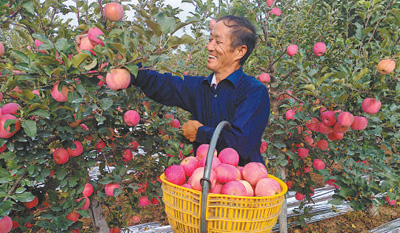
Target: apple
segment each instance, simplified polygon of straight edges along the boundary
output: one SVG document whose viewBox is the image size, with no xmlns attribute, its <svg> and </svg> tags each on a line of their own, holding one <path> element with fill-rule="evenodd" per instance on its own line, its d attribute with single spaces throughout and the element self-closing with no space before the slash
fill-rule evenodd
<svg viewBox="0 0 400 233">
<path fill-rule="evenodd" d="M 78 141 L 74 141 L 75 149 L 73 149 L 70 147 L 67 148 L 67 151 L 70 156 L 75 157 L 80 155 L 83 151 L 83 145 Z"/>
<path fill-rule="evenodd" d="M 293 187 L 294 181 L 288 180 L 287 182 L 286 180 L 286 184 L 289 190 L 290 188 L 291 190 L 292 185 Z"/>
<path fill-rule="evenodd" d="M 247 190 L 243 183 L 242 183 L 239 181 L 230 181 L 223 185 L 223 186 L 221 190 L 221 194 L 227 195 L 242 196 L 247 196 Z"/>
<path fill-rule="evenodd" d="M 300 158 L 304 158 L 308 156 L 309 152 L 309 149 L 305 148 L 298 148 L 297 151 L 298 155 Z"/>
<path fill-rule="evenodd" d="M 159 204 L 159 200 L 155 197 L 153 197 L 150 201 L 151 204 L 154 205 L 158 205 Z"/>
<path fill-rule="evenodd" d="M 385 199 L 389 205 L 394 205 L 398 202 L 395 200 L 389 200 L 391 199 L 387 196 L 386 195 Z"/>
<path fill-rule="evenodd" d="M 354 120 L 354 116 L 349 112 L 342 112 L 338 115 L 337 119 L 337 123 L 341 126 L 350 127 Z"/>
<path fill-rule="evenodd" d="M 101 35 L 104 36 L 104 34 L 99 28 L 95 27 L 91 27 L 88 31 L 88 38 L 93 45 L 95 46 L 101 44 L 99 45 L 104 46 L 104 44 L 102 40 L 97 37 Z"/>
<path fill-rule="evenodd" d="M 150 202 L 148 198 L 148 196 L 141 196 L 139 199 L 139 205 L 143 207 L 147 206 L 151 203 Z"/>
<path fill-rule="evenodd" d="M 335 112 L 333 111 L 327 110 L 329 111 L 325 111 L 321 113 L 321 115 L 322 123 L 326 125 L 327 126 L 333 126 L 336 122 Z"/>
<path fill-rule="evenodd" d="M 4 45 L 0 42 L 0 57 L 4 55 L 5 51 Z"/>
<path fill-rule="evenodd" d="M 199 162 L 197 158 L 193 156 L 188 156 L 181 161 L 180 166 L 184 169 L 186 178 L 187 177 L 190 177 L 192 175 L 193 171 L 199 167 Z"/>
<path fill-rule="evenodd" d="M 368 122 L 367 118 L 359 116 L 355 116 L 354 119 L 354 120 L 351 126 L 352 130 L 364 130 L 367 126 Z"/>
<path fill-rule="evenodd" d="M 59 84 L 58 80 L 55 84 L 54 82 L 53 88 L 51 90 L 51 95 L 56 101 L 60 102 L 64 102 L 68 101 L 68 94 L 69 90 L 64 84 L 62 88 L 60 93 L 58 86 Z"/>
<path fill-rule="evenodd" d="M 318 139 L 317 146 L 320 150 L 326 150 L 328 147 L 328 142 L 326 140 L 322 139 L 320 139 L 319 141 Z"/>
<path fill-rule="evenodd" d="M 215 167 L 215 172 L 217 176 L 217 182 L 224 184 L 230 181 L 235 181 L 240 179 L 241 175 L 240 176 L 240 171 L 234 166 L 229 164 L 225 164 L 221 163 L 216 169 Z"/>
<path fill-rule="evenodd" d="M 298 50 L 298 46 L 296 45 L 289 45 L 287 49 L 287 53 L 289 56 L 293 56 L 297 54 Z"/>
<path fill-rule="evenodd" d="M 112 69 L 106 76 L 106 83 L 109 88 L 114 91 L 121 89 L 126 89 L 129 85 L 131 81 L 131 77 L 129 72 L 125 69 L 120 69 L 116 68 L 118 69 Z"/>
<path fill-rule="evenodd" d="M 37 39 L 36 38 L 34 42 L 36 50 L 41 53 L 47 53 L 47 51 L 45 50 L 39 50 L 39 46 L 42 44 L 44 44 L 44 43 Z"/>
<path fill-rule="evenodd" d="M 306 127 L 311 131 L 316 132 L 318 131 L 318 127 L 319 123 L 320 123 L 318 119 L 313 117 L 314 118 L 312 118 L 306 122 Z"/>
<path fill-rule="evenodd" d="M 200 162 L 203 157 L 207 156 L 208 151 L 209 147 L 209 144 L 202 144 L 197 148 L 196 153 L 196 157 Z M 214 151 L 214 156 L 218 156 L 216 155 L 218 154 L 216 148 Z"/>
<path fill-rule="evenodd" d="M 18 110 L 22 108 L 21 107 L 18 103 L 9 103 L 5 104 L 2 108 L 1 106 L 1 114 L 11 114 L 16 115 Z"/>
<path fill-rule="evenodd" d="M 218 158 L 221 163 L 233 165 L 233 166 L 237 167 L 239 162 L 239 155 L 237 151 L 235 149 L 231 148 L 225 148 L 218 154 Z"/>
<path fill-rule="evenodd" d="M 266 3 L 268 6 L 269 7 L 271 7 L 274 1 L 275 0 L 267 0 Z"/>
<path fill-rule="evenodd" d="M 332 132 L 337 133 L 346 133 L 350 127 L 348 126 L 343 126 L 341 125 L 337 122 L 334 126 L 332 130 Z"/>
<path fill-rule="evenodd" d="M 125 162 L 126 162 L 130 161 L 133 157 L 133 154 L 131 150 L 129 149 L 125 149 L 123 155 L 121 156 L 123 156 L 122 160 Z"/>
<path fill-rule="evenodd" d="M 0 153 L 6 150 L 7 148 L 6 144 L 4 144 L 4 145 L 0 147 Z"/>
<path fill-rule="evenodd" d="M 381 101 L 377 100 L 374 98 L 367 98 L 363 100 L 362 105 L 362 109 L 365 113 L 370 114 L 374 114 L 378 112 L 380 110 L 381 106 Z"/>
<path fill-rule="evenodd" d="M 342 139 L 344 135 L 344 133 L 342 133 L 330 132 L 328 135 L 328 139 L 329 139 L 333 141 L 337 141 Z"/>
<path fill-rule="evenodd" d="M 329 186 L 333 186 L 338 189 L 339 189 L 339 186 L 335 185 L 337 184 L 333 184 L 337 181 L 334 179 L 330 179 L 327 181 L 326 182 Z"/>
<path fill-rule="evenodd" d="M 93 186 L 89 183 L 86 183 L 83 191 L 82 192 L 83 196 L 88 197 L 92 195 L 94 190 Z"/>
<path fill-rule="evenodd" d="M 132 216 L 132 222 L 135 223 L 139 223 L 140 221 L 140 216 L 139 215 L 136 215 Z"/>
<path fill-rule="evenodd" d="M 313 52 L 315 55 L 315 56 L 319 57 L 323 55 L 326 51 L 326 45 L 322 42 L 316 42 L 318 43 L 314 44 L 313 48 Z"/>
<path fill-rule="evenodd" d="M 171 127 L 179 129 L 181 125 L 180 124 L 179 120 L 177 119 L 172 119 L 169 123 Z"/>
<path fill-rule="evenodd" d="M 192 175 L 189 179 L 188 182 L 192 187 L 192 189 L 200 191 L 202 190 L 201 180 L 204 176 L 204 167 L 199 167 L 194 171 Z M 210 187 L 211 191 L 215 185 L 217 180 L 216 176 L 216 172 L 213 170 L 211 170 L 210 173 L 210 179 L 211 183 Z"/>
<path fill-rule="evenodd" d="M 295 111 L 292 109 L 289 110 L 285 112 L 285 116 L 287 121 L 290 120 L 295 120 L 294 115 L 295 115 Z"/>
<path fill-rule="evenodd" d="M 68 161 L 69 157 L 69 155 L 66 149 L 62 148 L 57 148 L 53 153 L 53 160 L 58 164 L 64 164 Z"/>
<path fill-rule="evenodd" d="M 104 8 L 104 16 L 109 20 L 115 22 L 121 21 L 123 18 L 124 14 L 124 10 L 122 6 L 120 4 L 116 3 L 108 3 Z"/>
<path fill-rule="evenodd" d="M 281 14 L 281 10 L 278 8 L 274 8 L 268 13 L 278 16 L 282 15 Z"/>
<path fill-rule="evenodd" d="M 79 219 L 79 216 L 80 214 L 74 211 L 70 213 L 66 216 L 67 219 L 72 221 L 75 222 Z"/>
<path fill-rule="evenodd" d="M 300 193 L 296 192 L 295 197 L 296 200 L 300 201 L 304 200 L 305 197 L 306 196 Z"/>
<path fill-rule="evenodd" d="M 320 123 L 318 124 L 318 128 L 317 132 L 319 132 L 323 134 L 328 134 L 332 132 L 332 128 L 329 126 L 324 125 L 326 124 Z"/>
<path fill-rule="evenodd" d="M 268 176 L 268 172 L 266 168 L 262 163 L 254 162 L 250 162 L 245 165 L 242 172 L 243 179 L 247 181 L 253 186 L 255 186 L 260 179 L 269 177 Z"/>
<path fill-rule="evenodd" d="M 139 122 L 140 121 L 140 117 L 138 113 L 134 110 L 129 110 L 125 112 L 124 117 L 124 121 L 128 126 L 132 126 L 132 127 L 136 126 Z"/>
<path fill-rule="evenodd" d="M 270 82 L 270 78 L 271 79 L 269 74 L 264 72 L 265 73 L 261 73 L 258 77 L 258 80 L 262 83 L 266 84 Z"/>
<path fill-rule="evenodd" d="M 110 196 L 114 196 L 114 194 L 113 193 L 116 188 L 118 189 L 122 189 L 123 188 L 119 185 L 121 184 L 115 183 L 109 183 L 105 185 L 105 191 L 106 195 Z"/>
<path fill-rule="evenodd" d="M 318 159 L 315 159 L 313 162 L 313 166 L 316 170 L 320 170 L 325 168 L 325 164 L 322 160 Z"/>
<path fill-rule="evenodd" d="M 104 142 L 100 140 L 94 145 L 96 146 L 94 146 L 97 151 L 100 152 L 102 151 L 100 150 L 106 146 L 105 142 Z"/>
<path fill-rule="evenodd" d="M 247 194 L 244 196 L 254 196 L 254 190 L 250 183 L 245 180 L 239 180 L 239 182 L 241 182 L 245 187 L 247 191 Z"/>
<path fill-rule="evenodd" d="M 172 183 L 177 185 L 181 185 L 185 183 L 186 179 L 185 171 L 183 167 L 179 165 L 170 165 L 165 171 L 166 180 Z"/>
<path fill-rule="evenodd" d="M 394 71 L 396 64 L 394 60 L 390 59 L 385 59 L 383 60 L 382 60 L 378 63 L 377 68 L 378 72 L 385 75 L 390 73 Z"/>
<path fill-rule="evenodd" d="M 39 201 L 37 197 L 35 196 L 33 200 L 28 202 L 25 202 L 23 203 L 24 205 L 27 209 L 31 209 L 36 206 L 37 206 L 37 205 Z"/>
<path fill-rule="evenodd" d="M 10 114 L 5 114 L 0 116 L 0 138 L 6 139 L 12 137 L 20 128 L 21 124 L 19 120 L 14 116 Z M 11 129 L 11 125 L 9 126 L 5 129 L 4 127 L 6 123 L 7 120 L 16 120 L 14 126 L 14 131 L 10 131 Z"/>
<path fill-rule="evenodd" d="M 271 178 L 264 178 L 260 180 L 259 180 L 256 185 L 254 191 L 255 196 L 272 196 L 281 192 L 281 188 L 278 182 L 275 180 Z"/>
<path fill-rule="evenodd" d="M 119 227 L 115 227 L 110 229 L 110 233 L 120 233 L 120 228 Z"/>
<path fill-rule="evenodd" d="M 192 189 L 192 186 L 188 183 L 184 183 L 186 184 L 181 185 L 181 187 L 186 187 L 184 188 Z"/>
<path fill-rule="evenodd" d="M 13 222 L 11 218 L 8 216 L 4 216 L 4 217 L 0 219 L 0 233 L 6 233 L 10 232 L 13 226 Z"/>
<path fill-rule="evenodd" d="M 217 182 L 211 190 L 210 188 L 210 193 L 219 194 L 221 194 L 221 191 L 224 184 L 219 183 Z"/>
</svg>

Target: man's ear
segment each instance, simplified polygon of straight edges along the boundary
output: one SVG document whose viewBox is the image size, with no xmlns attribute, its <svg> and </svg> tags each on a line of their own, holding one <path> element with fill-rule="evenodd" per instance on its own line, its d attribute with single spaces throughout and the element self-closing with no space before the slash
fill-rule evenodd
<svg viewBox="0 0 400 233">
<path fill-rule="evenodd" d="M 247 52 L 247 46 L 245 45 L 240 45 L 242 46 L 238 46 L 236 49 L 236 56 L 237 60 L 239 60 L 240 61 L 242 57 L 244 57 Z"/>
</svg>

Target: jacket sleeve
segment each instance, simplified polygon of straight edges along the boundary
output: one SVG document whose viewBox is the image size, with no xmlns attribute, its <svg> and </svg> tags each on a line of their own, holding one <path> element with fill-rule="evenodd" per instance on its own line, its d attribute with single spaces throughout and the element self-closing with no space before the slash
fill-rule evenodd
<svg viewBox="0 0 400 233">
<path fill-rule="evenodd" d="M 190 111 L 191 109 L 190 100 L 192 91 L 190 91 L 194 83 L 193 82 L 196 77 L 185 76 L 185 80 L 178 76 L 174 76 L 169 73 L 163 74 L 153 70 L 145 69 L 139 70 L 137 77 L 132 76 L 131 81 L 132 85 L 140 87 L 147 96 L 152 99 L 162 104 L 170 106 L 176 106 L 180 107 L 185 110 Z"/>
</svg>

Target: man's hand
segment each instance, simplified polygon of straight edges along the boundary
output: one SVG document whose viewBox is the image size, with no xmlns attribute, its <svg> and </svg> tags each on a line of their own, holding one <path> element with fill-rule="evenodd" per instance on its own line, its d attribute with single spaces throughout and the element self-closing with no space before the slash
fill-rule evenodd
<svg viewBox="0 0 400 233">
<path fill-rule="evenodd" d="M 195 141 L 196 140 L 196 136 L 198 128 L 204 125 L 199 122 L 200 121 L 193 120 L 189 120 L 182 125 L 181 130 L 183 131 L 183 135 L 191 142 Z"/>
</svg>

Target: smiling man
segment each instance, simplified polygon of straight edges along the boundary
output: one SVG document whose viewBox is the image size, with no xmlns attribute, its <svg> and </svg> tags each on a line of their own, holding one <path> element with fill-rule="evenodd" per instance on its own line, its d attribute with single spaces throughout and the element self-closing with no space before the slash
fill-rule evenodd
<svg viewBox="0 0 400 233">
<path fill-rule="evenodd" d="M 217 143 L 218 152 L 227 147 L 234 148 L 240 155 L 239 165 L 243 166 L 251 161 L 265 164 L 260 152 L 261 138 L 268 121 L 270 108 L 270 102 L 267 88 L 255 78 L 244 73 L 242 67 L 245 62 L 255 47 L 257 38 L 255 27 L 245 18 L 229 15 L 218 20 L 212 29 L 207 48 L 208 52 L 207 66 L 213 73 L 207 77 L 201 76 L 185 76 L 183 80 L 179 77 L 168 74 L 163 74 L 150 70 L 140 70 L 136 78 L 132 77 L 132 85 L 140 87 L 148 97 L 160 103 L 171 106 L 177 106 L 191 113 L 192 119 L 182 125 L 183 135 L 193 143 L 195 152 L 199 145 L 209 143 L 218 123 L 224 120 L 231 124 L 231 129 L 223 129 Z"/>
</svg>

